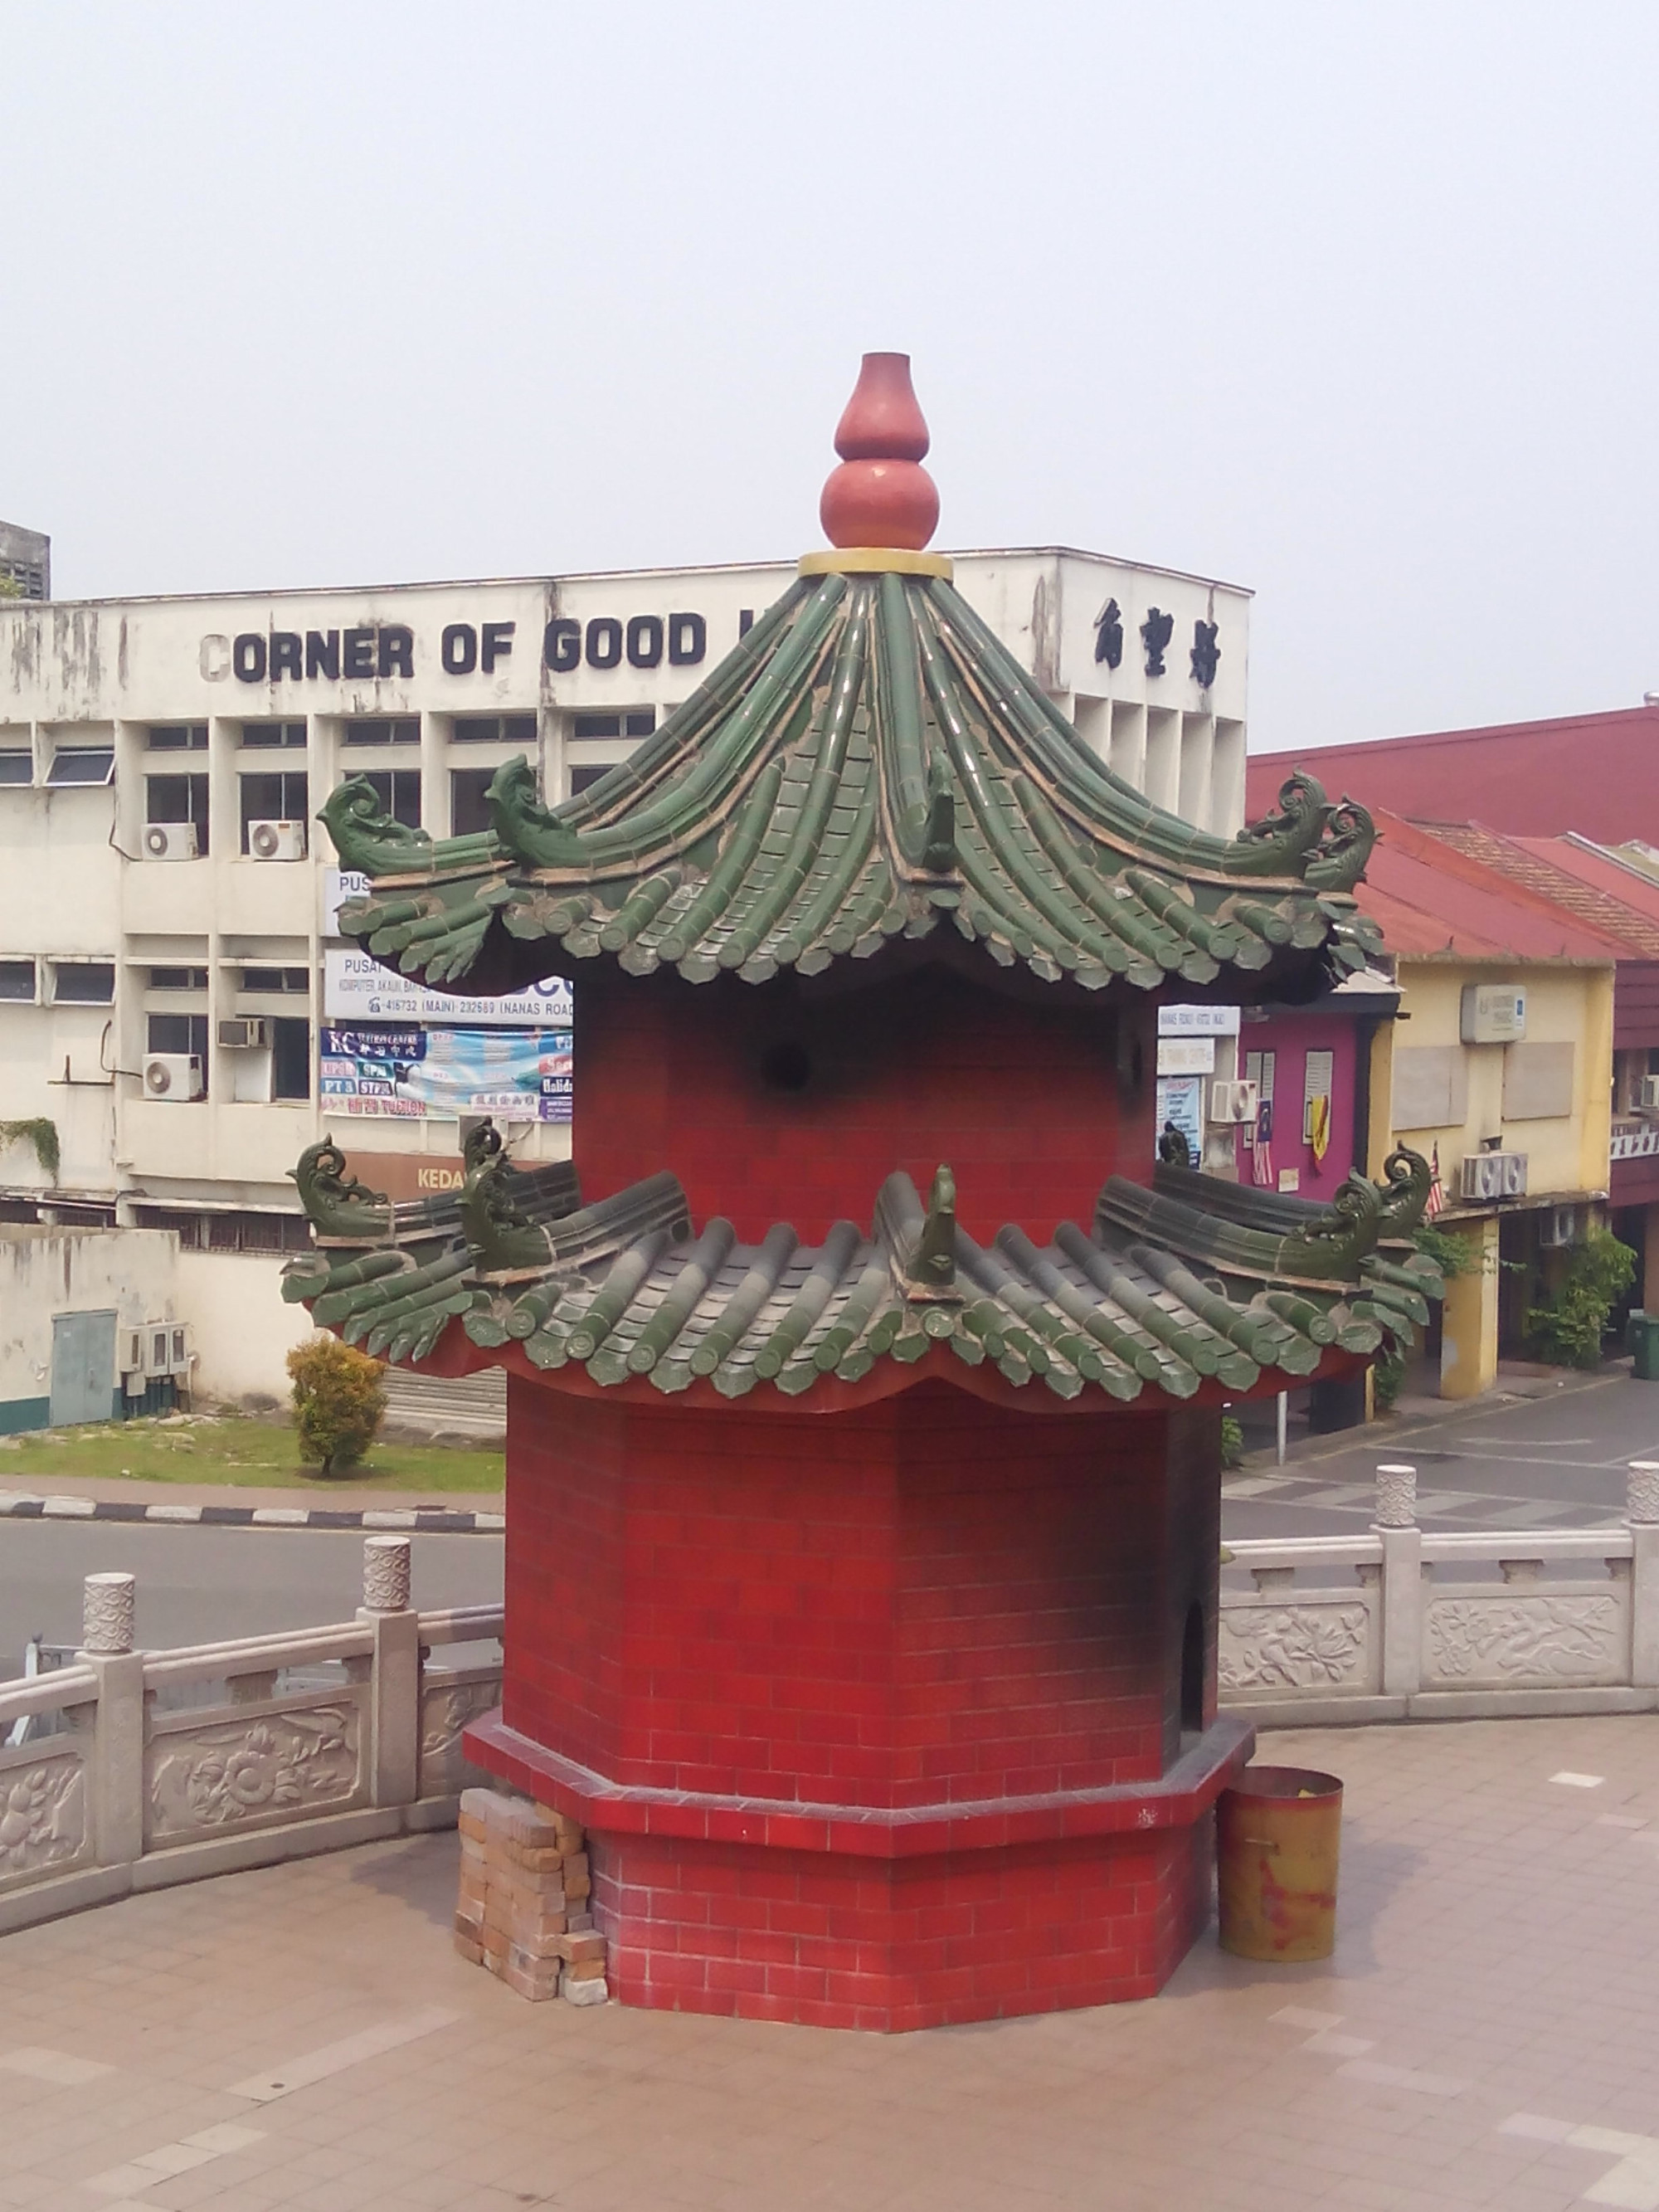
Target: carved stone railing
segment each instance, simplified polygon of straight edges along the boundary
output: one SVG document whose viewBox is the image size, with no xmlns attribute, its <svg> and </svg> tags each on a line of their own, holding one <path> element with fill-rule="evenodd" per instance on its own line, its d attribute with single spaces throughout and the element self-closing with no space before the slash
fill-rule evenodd
<svg viewBox="0 0 1659 2212">
<path fill-rule="evenodd" d="M 1595 1531 L 1425 1534 L 1416 1523 L 1414 1468 L 1379 1467 L 1376 1517 L 1370 1531 L 1352 1537 L 1235 1541 L 1224 1581 L 1218 1638 L 1221 1706 L 1265 1724 L 1648 1711 L 1659 1705 L 1659 1464 L 1636 1462 L 1628 1471 L 1627 1512 L 1622 1525 Z"/>
<path fill-rule="evenodd" d="M 484 1778 L 465 1764 L 459 1737 L 471 1717 L 500 1701 L 501 1608 L 484 1607 L 418 1613 L 410 1607 L 409 1539 L 374 1535 L 365 1542 L 364 1604 L 352 1623 L 152 1653 L 132 1649 L 134 1577 L 104 1574 L 86 1579 L 82 1648 L 64 1668 L 0 1686 L 0 1932 L 138 1891 L 385 1837 L 454 1825 L 461 1789 Z M 497 1647 L 482 1663 L 443 1664 L 433 1655 L 475 1644 Z"/>
</svg>

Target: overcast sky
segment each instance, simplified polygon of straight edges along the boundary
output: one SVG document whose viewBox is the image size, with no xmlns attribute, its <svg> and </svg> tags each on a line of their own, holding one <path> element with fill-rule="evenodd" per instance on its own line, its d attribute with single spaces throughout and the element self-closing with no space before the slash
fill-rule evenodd
<svg viewBox="0 0 1659 2212">
<path fill-rule="evenodd" d="M 1653 422 L 1659 370 L 1659 5 L 1395 0 L 1392 5 L 848 0 L 827 7 L 303 1 L 0 3 L 0 135 L 8 176 L 0 276 L 7 399 L 0 421 L 0 517 L 51 531 L 60 597 L 511 574 L 791 556 L 821 540 L 815 512 L 834 423 L 865 349 L 908 349 L 933 431 L 945 546 L 1066 542 L 1254 586 L 1251 737 L 1256 750 L 1634 704 L 1659 684 L 1659 478 Z"/>
</svg>

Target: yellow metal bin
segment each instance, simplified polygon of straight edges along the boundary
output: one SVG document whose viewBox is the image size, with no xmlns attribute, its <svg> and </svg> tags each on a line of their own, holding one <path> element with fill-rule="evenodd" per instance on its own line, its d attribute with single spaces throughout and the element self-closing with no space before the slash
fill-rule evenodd
<svg viewBox="0 0 1659 2212">
<path fill-rule="evenodd" d="M 1223 1792 L 1218 1801 L 1219 1941 L 1224 1950 L 1250 1960 L 1291 1963 L 1327 1958 L 1333 1952 L 1343 1784 L 1330 1774 L 1294 1768 L 1257 1765 L 1245 1768 L 1237 1785 Z"/>
</svg>

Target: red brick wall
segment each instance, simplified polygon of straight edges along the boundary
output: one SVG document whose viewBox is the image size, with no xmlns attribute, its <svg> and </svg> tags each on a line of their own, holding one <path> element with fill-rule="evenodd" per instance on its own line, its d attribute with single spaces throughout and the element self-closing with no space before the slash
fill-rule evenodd
<svg viewBox="0 0 1659 2212">
<path fill-rule="evenodd" d="M 1204 1607 L 1212 1675 L 1217 1561 L 1217 1426 L 1213 1413 L 999 1410 L 934 1382 L 850 1414 L 774 1410 L 749 1401 L 726 1413 L 562 1395 L 514 1377 L 510 1384 L 505 1722 L 535 1741 L 624 1784 L 884 1808 L 1094 1787 L 1158 1777 L 1179 1749 L 1182 1628 L 1194 1601 Z"/>
<path fill-rule="evenodd" d="M 607 1940 L 610 1987 L 624 2004 L 889 2032 L 1151 1996 L 1194 1941 L 1208 1911 L 1213 1827 L 1208 1814 L 1194 1827 L 887 1863 L 732 1845 L 695 1845 L 645 1838 L 606 1838 L 594 1853 L 594 1913 Z"/>
<path fill-rule="evenodd" d="M 979 1239 L 1016 1220 L 1042 1241 L 1063 1218 L 1087 1224 L 1100 1184 L 1115 1170 L 1149 1178 L 1154 1147 L 1152 1010 L 1135 1006 L 1121 1014 L 1086 1000 L 1005 996 L 937 965 L 884 983 L 816 988 L 791 976 L 757 988 L 726 976 L 696 988 L 674 975 L 637 980 L 597 963 L 575 988 L 574 1160 L 590 1200 L 666 1167 L 685 1184 L 696 1224 L 725 1213 L 750 1242 L 781 1220 L 813 1243 L 841 1217 L 868 1226 L 880 1183 L 902 1167 L 925 1193 L 941 1160 L 955 1170 L 962 1222 Z M 1116 1076 L 1118 1022 L 1139 1028 L 1147 1077 L 1125 1105 Z M 811 1070 L 804 1089 L 783 1090 L 764 1072 L 790 1047 L 805 1051 Z"/>
</svg>

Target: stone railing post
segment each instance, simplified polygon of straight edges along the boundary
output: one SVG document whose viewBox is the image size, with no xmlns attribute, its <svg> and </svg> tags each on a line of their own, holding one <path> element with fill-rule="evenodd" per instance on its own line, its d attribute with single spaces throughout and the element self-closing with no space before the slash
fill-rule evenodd
<svg viewBox="0 0 1659 2212">
<path fill-rule="evenodd" d="M 1632 1632 L 1632 1683 L 1637 1686 L 1659 1686 L 1659 1461 L 1631 1462 L 1627 1471 L 1627 1517 L 1632 1541 L 1631 1606 Z"/>
<path fill-rule="evenodd" d="M 1382 1550 L 1381 1580 L 1382 1645 L 1381 1686 L 1383 1695 L 1409 1697 L 1418 1692 L 1421 1680 L 1423 1606 L 1421 1534 L 1416 1521 L 1416 1468 L 1409 1464 L 1390 1463 L 1377 1466 L 1376 1528 Z"/>
<path fill-rule="evenodd" d="M 369 1745 L 371 1802 L 377 1807 L 411 1804 L 418 1797 L 422 1688 L 418 1615 L 411 1607 L 411 1544 L 404 1535 L 371 1535 L 364 1541 L 363 1602 L 357 1617 L 371 1625 L 374 1638 L 369 1697 Z"/>
<path fill-rule="evenodd" d="M 105 1867 L 130 1864 L 143 1856 L 145 1817 L 143 1658 L 134 1648 L 136 1580 L 131 1573 L 107 1572 L 86 1577 L 83 1584 L 83 1644 L 77 1658 L 92 1667 L 99 1685 L 88 1777 L 89 1807 L 96 1863 Z"/>
</svg>

